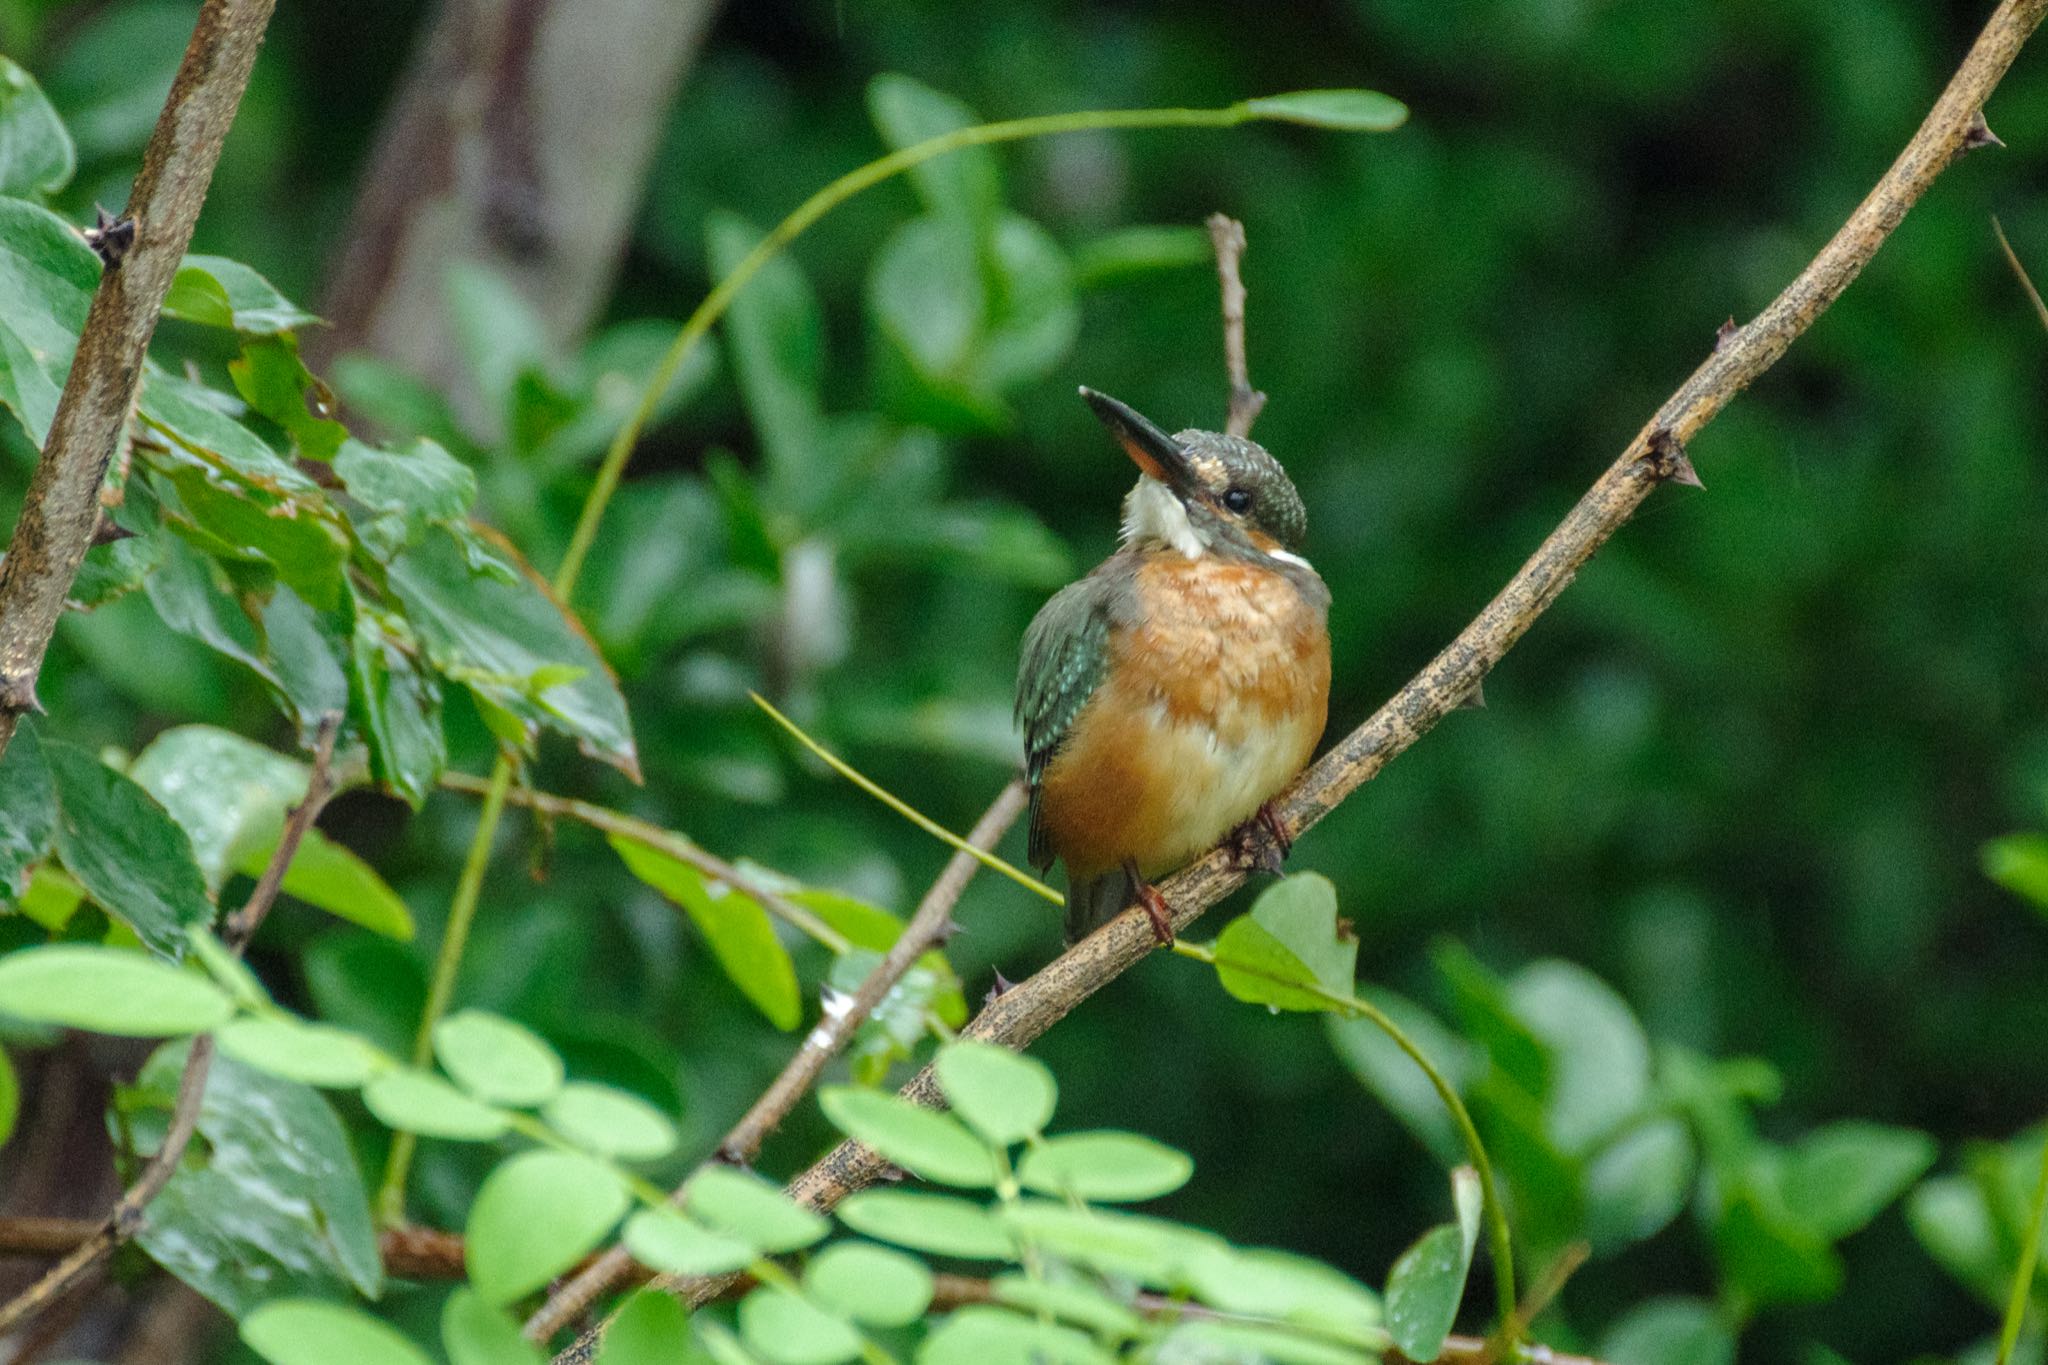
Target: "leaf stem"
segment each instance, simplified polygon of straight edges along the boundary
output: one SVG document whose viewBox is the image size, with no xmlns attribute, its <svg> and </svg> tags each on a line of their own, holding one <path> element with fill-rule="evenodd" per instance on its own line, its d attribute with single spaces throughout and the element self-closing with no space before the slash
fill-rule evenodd
<svg viewBox="0 0 2048 1365">
<path fill-rule="evenodd" d="M 497 828 L 513 778 L 512 759 L 502 752 L 495 766 L 450 909 L 413 1050 L 413 1063 L 424 1067 L 432 1062 L 432 1032 L 450 1003 L 463 954 L 476 911 Z M 417 1144 L 416 1134 L 395 1131 L 376 1202 L 379 1219 L 386 1227 L 403 1224 L 405 1185 Z"/>
<path fill-rule="evenodd" d="M 2040 1169 L 2028 1216 L 2028 1222 L 2001 1332 L 1996 1365 L 2009 1365 L 2015 1351 L 2030 1301 L 2040 1249 L 2044 1212 L 2048 1212 L 2048 1129 L 2044 1129 Z"/>
<path fill-rule="evenodd" d="M 1059 892 L 999 857 L 974 845 L 923 814 L 864 775 L 826 748 L 760 694 L 750 692 L 751 699 L 800 743 L 840 775 L 925 832 L 1054 904 L 1064 905 L 1065 899 Z"/>
<path fill-rule="evenodd" d="M 1500 1320 L 1499 1345 L 1511 1356 L 1520 1327 L 1509 1226 L 1489 1158 L 1466 1106 L 1442 1072 L 1390 1016 L 1366 999 L 1321 985 L 1278 976 L 1252 964 L 1233 961 L 1232 971 L 1264 978 L 1314 995 L 1342 1012 L 1368 1020 L 1388 1036 L 1425 1074 L 1456 1125 L 1462 1142 L 1480 1180 Z M 1180 939 L 1171 946 L 1174 953 L 1216 967 L 1217 959 L 1213 946 Z"/>
<path fill-rule="evenodd" d="M 609 445 L 555 578 L 557 593 L 568 602 L 606 509 L 641 434 L 685 361 L 753 277 L 789 244 L 823 216 L 862 191 L 934 158 L 968 147 L 1083 131 L 1176 127 L 1231 127 L 1258 117 L 1248 105 L 1242 103 L 1219 109 L 1156 109 L 1068 112 L 966 127 L 902 148 L 839 177 L 809 197 L 763 238 L 711 291 L 687 318 L 670 347 L 648 379 L 636 407 Z"/>
</svg>

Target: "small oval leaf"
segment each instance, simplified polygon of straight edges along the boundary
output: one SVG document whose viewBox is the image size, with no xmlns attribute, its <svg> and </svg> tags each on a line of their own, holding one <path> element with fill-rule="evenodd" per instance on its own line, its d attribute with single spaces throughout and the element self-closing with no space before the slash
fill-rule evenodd
<svg viewBox="0 0 2048 1365">
<path fill-rule="evenodd" d="M 878 1091 L 843 1086 L 821 1089 L 819 1099 L 825 1113 L 841 1130 L 912 1173 L 936 1182 L 973 1188 L 989 1188 L 995 1184 L 996 1168 L 990 1149 L 955 1118 Z"/>
<path fill-rule="evenodd" d="M 244 1343 L 270 1365 L 430 1365 L 428 1356 L 388 1324 L 360 1310 L 334 1302 L 310 1299 L 278 1299 L 263 1303 L 242 1319 L 239 1332 Z"/>
<path fill-rule="evenodd" d="M 1017 1253 L 1015 1242 L 1006 1228 L 983 1207 L 957 1197 L 908 1191 L 868 1190 L 845 1200 L 836 1211 L 840 1221 L 853 1230 L 874 1238 L 934 1254 L 977 1260 L 1013 1260 Z"/>
<path fill-rule="evenodd" d="M 378 1054 L 366 1041 L 346 1030 L 287 1017 L 243 1017 L 234 1019 L 218 1032 L 217 1043 L 222 1052 L 272 1075 L 323 1088 L 353 1088 L 364 1084 L 378 1063 Z"/>
<path fill-rule="evenodd" d="M 680 1275 L 715 1275 L 743 1269 L 759 1255 L 748 1242 L 713 1232 L 670 1208 L 639 1211 L 626 1222 L 622 1240 L 636 1259 L 652 1269 Z"/>
<path fill-rule="evenodd" d="M 1193 1173 L 1193 1162 L 1187 1155 L 1147 1137 L 1118 1130 L 1062 1135 L 1026 1152 L 1017 1172 L 1023 1185 L 1044 1194 L 1071 1195 L 1088 1201 L 1127 1202 L 1160 1197 L 1182 1187 Z"/>
<path fill-rule="evenodd" d="M 543 1121 L 571 1142 L 595 1154 L 631 1160 L 646 1160 L 660 1157 L 675 1149 L 679 1139 L 675 1126 L 661 1111 L 637 1096 L 605 1086 L 583 1082 L 566 1084 L 543 1108 Z"/>
<path fill-rule="evenodd" d="M 862 1242 L 839 1242 L 812 1258 L 804 1273 L 803 1287 L 821 1305 L 876 1327 L 906 1326 L 921 1317 L 931 1302 L 934 1287 L 931 1272 L 920 1262 L 899 1252 Z"/>
<path fill-rule="evenodd" d="M 393 1129 L 455 1141 L 492 1141 L 510 1129 L 510 1115 L 469 1097 L 435 1075 L 403 1067 L 376 1077 L 364 1088 L 363 1101 L 377 1119 Z"/>
<path fill-rule="evenodd" d="M 1057 1084 L 1045 1064 L 998 1045 L 962 1040 L 941 1048 L 933 1063 L 937 1078 L 952 1110 L 990 1142 L 1008 1146 L 1040 1132 L 1053 1113 L 1057 1097 Z"/>
<path fill-rule="evenodd" d="M 539 1106 L 563 1086 L 564 1068 L 561 1059 L 546 1042 L 517 1022 L 482 1010 L 466 1009 L 442 1019 L 433 1029 L 433 1051 L 448 1074 L 465 1090 L 486 1102 L 524 1108 Z"/>
<path fill-rule="evenodd" d="M 1244 106 L 1256 117 L 1344 131 L 1384 132 L 1393 130 L 1405 123 L 1410 112 L 1402 102 L 1380 92 L 1360 89 L 1329 89 L 1296 92 L 1247 100 Z"/>
<path fill-rule="evenodd" d="M 480 1187 L 465 1228 L 465 1262 L 472 1285 L 487 1303 L 502 1305 L 540 1287 L 595 1247 L 620 1219 L 631 1201 L 623 1183 L 612 1168 L 581 1154 L 533 1150 L 514 1157 L 493 1170 Z"/>
<path fill-rule="evenodd" d="M 230 998 L 209 980 L 133 951 L 89 945 L 62 944 L 29 948 L 0 958 L 0 1011 L 25 1020 L 129 1037 L 171 1037 L 207 1031 L 228 1019 L 235 1012 Z"/>
</svg>

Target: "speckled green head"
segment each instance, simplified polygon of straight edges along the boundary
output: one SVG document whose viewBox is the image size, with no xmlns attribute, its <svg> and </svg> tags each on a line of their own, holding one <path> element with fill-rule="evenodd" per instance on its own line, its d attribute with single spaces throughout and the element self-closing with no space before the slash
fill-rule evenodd
<svg viewBox="0 0 2048 1365">
<path fill-rule="evenodd" d="M 1126 540 L 1156 539 L 1194 557 L 1208 550 L 1270 555 L 1274 548 L 1290 554 L 1299 551 L 1306 534 L 1306 512 L 1298 492 L 1278 461 L 1265 448 L 1244 437 L 1191 429 L 1170 436 L 1127 405 L 1085 387 L 1079 391 L 1145 476 L 1125 504 Z"/>
</svg>

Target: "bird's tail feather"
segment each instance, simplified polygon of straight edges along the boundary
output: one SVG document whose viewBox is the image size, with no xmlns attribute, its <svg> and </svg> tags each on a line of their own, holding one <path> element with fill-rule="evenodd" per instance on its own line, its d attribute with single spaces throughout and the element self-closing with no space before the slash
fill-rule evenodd
<svg viewBox="0 0 2048 1365">
<path fill-rule="evenodd" d="M 1135 888 L 1129 875 L 1123 869 L 1114 869 L 1095 878 L 1086 880 L 1070 880 L 1066 898 L 1065 937 L 1069 944 L 1077 942 L 1116 915 L 1130 902 Z"/>
</svg>

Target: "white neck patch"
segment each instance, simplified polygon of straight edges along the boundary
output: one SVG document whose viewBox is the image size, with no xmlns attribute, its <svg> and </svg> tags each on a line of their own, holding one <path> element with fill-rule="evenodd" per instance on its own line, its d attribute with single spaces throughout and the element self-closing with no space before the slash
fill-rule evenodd
<svg viewBox="0 0 2048 1365">
<path fill-rule="evenodd" d="M 1178 550 L 1191 560 L 1201 558 L 1208 548 L 1207 542 L 1192 524 L 1182 503 L 1168 488 L 1148 475 L 1143 475 L 1126 498 L 1123 506 L 1122 541 L 1126 546 L 1150 541 L 1159 542 Z"/>
</svg>

